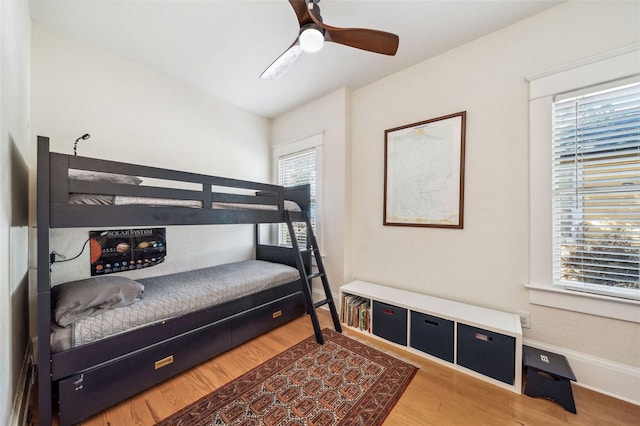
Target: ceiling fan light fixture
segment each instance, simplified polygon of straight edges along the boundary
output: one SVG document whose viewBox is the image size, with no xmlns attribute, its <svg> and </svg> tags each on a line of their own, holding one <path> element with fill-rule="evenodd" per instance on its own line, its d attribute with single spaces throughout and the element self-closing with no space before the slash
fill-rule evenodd
<svg viewBox="0 0 640 426">
<path fill-rule="evenodd" d="M 323 48 L 324 42 L 324 35 L 319 28 L 314 25 L 309 25 L 300 32 L 299 39 L 300 46 L 303 51 L 311 53 L 317 52 Z"/>
</svg>

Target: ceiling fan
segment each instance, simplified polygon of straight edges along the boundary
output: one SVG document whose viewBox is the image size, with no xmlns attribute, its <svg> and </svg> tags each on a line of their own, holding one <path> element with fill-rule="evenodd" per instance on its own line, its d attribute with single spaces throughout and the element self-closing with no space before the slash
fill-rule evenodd
<svg viewBox="0 0 640 426">
<path fill-rule="evenodd" d="M 372 52 L 393 56 L 398 51 L 399 37 L 394 34 L 378 30 L 354 28 L 338 28 L 323 23 L 318 4 L 320 0 L 288 0 L 296 14 L 300 27 L 298 36 L 291 46 L 282 54 L 261 74 L 261 78 L 274 80 L 279 78 L 293 63 L 302 52 L 316 52 L 321 49 L 325 41 L 332 42 Z"/>
</svg>

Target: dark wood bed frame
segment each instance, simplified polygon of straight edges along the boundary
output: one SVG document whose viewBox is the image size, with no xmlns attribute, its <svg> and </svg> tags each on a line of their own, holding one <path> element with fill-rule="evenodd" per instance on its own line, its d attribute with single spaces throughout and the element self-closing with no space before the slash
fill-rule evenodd
<svg viewBox="0 0 640 426">
<path fill-rule="evenodd" d="M 281 223 L 285 221 L 284 199 L 295 201 L 304 212 L 309 211 L 310 197 L 308 185 L 292 188 L 103 160 L 49 152 L 49 138 L 38 136 L 37 194 L 37 293 L 38 329 L 39 425 L 44 426 L 51 424 L 54 407 L 58 407 L 60 425 L 74 424 L 164 380 L 308 312 L 301 279 L 224 304 L 111 337 L 63 352 L 52 353 L 50 343 L 52 308 L 50 277 L 50 228 L 142 226 Z M 99 205 L 69 205 L 69 195 L 73 193 L 124 195 L 202 201 L 203 208 Z M 73 180 L 68 177 L 69 168 L 194 183 L 201 185 L 202 191 Z M 292 248 L 260 244 L 256 224 L 256 258 L 297 267 L 301 275 L 310 271 L 311 255 L 304 256 L 304 271 L 300 271 Z M 212 202 L 276 205 L 276 210 L 226 209 L 210 208 Z M 249 190 L 253 196 L 215 192 L 218 187 Z"/>
</svg>

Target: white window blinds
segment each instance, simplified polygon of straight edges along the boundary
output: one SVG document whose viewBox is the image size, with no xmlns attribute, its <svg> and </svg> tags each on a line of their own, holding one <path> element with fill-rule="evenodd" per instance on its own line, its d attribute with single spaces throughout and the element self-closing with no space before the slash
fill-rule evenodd
<svg viewBox="0 0 640 426">
<path fill-rule="evenodd" d="M 312 148 L 278 158 L 278 170 L 279 184 L 283 186 L 295 186 L 305 184 L 310 184 L 311 202 L 309 215 L 315 232 L 316 228 L 316 149 Z M 306 246 L 306 227 L 301 224 L 294 224 L 294 228 L 298 237 L 298 241 L 301 247 Z M 286 226 L 280 226 L 279 235 L 279 244 L 290 246 L 291 243 Z"/>
<path fill-rule="evenodd" d="M 640 81 L 636 79 L 631 82 L 617 83 L 616 87 L 604 86 L 580 93 L 569 94 L 555 97 L 553 113 L 553 264 L 554 284 L 566 288 L 630 298 L 640 299 Z"/>
<path fill-rule="evenodd" d="M 279 184 L 283 186 L 293 186 L 305 184 L 311 184 L 312 198 L 315 193 L 315 166 L 316 162 L 315 155 L 315 148 L 303 151 L 279 158 Z"/>
</svg>

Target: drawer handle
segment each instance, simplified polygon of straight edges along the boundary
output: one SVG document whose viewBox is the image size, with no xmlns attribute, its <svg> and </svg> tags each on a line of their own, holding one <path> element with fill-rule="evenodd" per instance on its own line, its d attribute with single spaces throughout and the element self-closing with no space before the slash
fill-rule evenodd
<svg viewBox="0 0 640 426">
<path fill-rule="evenodd" d="M 490 342 L 493 340 L 492 337 L 489 336 L 484 334 L 478 333 L 476 333 L 475 336 L 476 339 L 488 342 Z"/>
<path fill-rule="evenodd" d="M 162 359 L 155 362 L 155 369 L 157 370 L 170 364 L 173 363 L 174 359 L 173 360 L 173 355 L 167 357 Z"/>
<path fill-rule="evenodd" d="M 279 317 L 282 316 L 282 310 L 277 310 L 279 311 L 273 312 L 272 317 L 274 319 Z"/>
<path fill-rule="evenodd" d="M 394 311 L 390 309 L 383 309 L 383 313 L 389 315 L 394 315 Z"/>
<path fill-rule="evenodd" d="M 439 325 L 440 324 L 436 321 L 430 320 L 425 320 L 425 323 L 432 326 L 438 327 Z"/>
<path fill-rule="evenodd" d="M 83 383 L 82 385 L 84 378 L 84 374 L 81 374 L 81 375 L 77 380 L 73 381 L 74 389 L 76 391 L 82 390 L 83 388 Z"/>
</svg>

